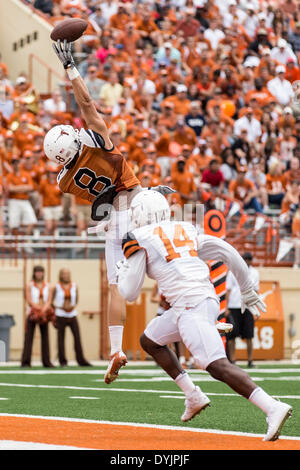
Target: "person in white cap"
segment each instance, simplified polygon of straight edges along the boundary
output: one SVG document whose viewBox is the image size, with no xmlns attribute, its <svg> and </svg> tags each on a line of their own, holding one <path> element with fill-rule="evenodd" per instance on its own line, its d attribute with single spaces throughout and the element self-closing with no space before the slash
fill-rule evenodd
<svg viewBox="0 0 300 470">
<path fill-rule="evenodd" d="M 173 46 L 171 42 L 166 42 L 160 47 L 159 48 L 155 56 L 155 58 L 157 66 L 158 66 L 160 62 L 165 62 L 167 67 L 168 66 L 170 65 L 171 61 L 176 59 L 178 64 L 180 65 L 181 61 L 181 55 L 179 51 L 174 47 Z"/>
<path fill-rule="evenodd" d="M 291 101 L 294 95 L 294 91 L 292 86 L 290 82 L 285 79 L 285 75 L 286 69 L 284 65 L 278 65 L 275 70 L 276 74 L 275 78 L 267 82 L 267 87 L 270 93 L 275 97 L 279 104 L 283 106 L 287 106 L 291 104 Z"/>
<path fill-rule="evenodd" d="M 296 64 L 297 62 L 297 58 L 292 49 L 285 39 L 281 38 L 279 38 L 277 42 L 277 46 L 276 46 L 272 48 L 270 54 L 272 59 L 276 61 L 280 64 L 286 65 L 289 58 L 293 58 Z"/>
</svg>

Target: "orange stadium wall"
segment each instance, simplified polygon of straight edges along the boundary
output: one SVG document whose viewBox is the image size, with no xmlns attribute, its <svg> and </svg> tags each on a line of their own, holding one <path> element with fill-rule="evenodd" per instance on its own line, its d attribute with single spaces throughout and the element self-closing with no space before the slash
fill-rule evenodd
<svg viewBox="0 0 300 470">
<path fill-rule="evenodd" d="M 21 71 L 30 74 L 30 55 L 33 54 L 44 63 L 40 63 L 36 58 L 32 62 L 32 82 L 39 93 L 49 93 L 49 77 L 48 72 L 51 68 L 58 76 L 52 73 L 50 85 L 51 90 L 58 86 L 63 78 L 63 74 L 58 65 L 57 59 L 52 49 L 50 37 L 49 37 L 52 27 L 47 21 L 37 15 L 28 7 L 19 0 L 0 0 L 0 16 L 1 20 L 0 37 L 0 46 L 1 60 L 7 64 L 11 80 L 14 81 Z"/>
<path fill-rule="evenodd" d="M 88 360 L 98 360 L 100 348 L 100 318 L 97 313 L 100 307 L 100 272 L 98 260 L 51 260 L 50 281 L 52 285 L 57 281 L 58 273 L 61 268 L 67 266 L 71 271 L 73 280 L 78 283 L 79 291 L 78 317 L 80 324 L 83 347 Z M 300 341 L 300 271 L 287 268 L 260 268 L 261 281 L 277 281 L 280 285 L 283 316 L 282 320 L 283 324 L 283 358 L 288 359 L 294 357 L 299 359 Z M 8 313 L 13 315 L 16 323 L 10 330 L 10 359 L 19 361 L 23 345 L 24 329 L 24 271 L 21 261 L 17 267 L 6 261 L 0 261 L 0 314 Z M 146 278 L 143 289 L 146 294 L 145 303 L 145 321 L 149 322 L 156 314 L 156 304 L 150 303 L 150 297 L 153 284 L 152 280 Z M 56 331 L 50 324 L 50 340 L 51 356 L 53 360 L 57 360 L 57 350 Z M 66 352 L 69 360 L 74 360 L 73 343 L 71 332 L 67 330 L 66 339 Z M 37 331 L 34 342 L 33 351 L 33 360 L 40 360 L 40 340 L 39 331 Z M 291 326 L 290 319 L 290 313 L 295 313 L 295 320 L 292 325 L 296 332 L 295 336 L 290 337 L 289 330 Z M 28 260 L 26 278 L 28 282 L 32 273 L 33 262 Z M 269 336 L 265 329 L 264 338 L 259 338 L 268 346 Z M 243 359 L 243 350 L 238 348 L 238 355 Z M 279 358 L 268 354 L 264 357 L 270 359 Z M 47 264 L 44 265 L 47 272 Z M 262 322 L 266 320 L 262 318 Z"/>
</svg>

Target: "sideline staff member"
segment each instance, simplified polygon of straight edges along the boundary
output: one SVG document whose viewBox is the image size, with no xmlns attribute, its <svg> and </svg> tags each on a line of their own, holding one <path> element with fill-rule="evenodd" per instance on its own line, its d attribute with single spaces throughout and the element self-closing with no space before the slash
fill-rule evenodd
<svg viewBox="0 0 300 470">
<path fill-rule="evenodd" d="M 67 360 L 65 354 L 65 330 L 67 326 L 69 326 L 74 338 L 74 347 L 77 361 L 80 366 L 89 366 L 91 365 L 84 357 L 81 343 L 79 325 L 77 319 L 77 314 L 76 306 L 78 302 L 78 289 L 76 283 L 71 281 L 71 275 L 68 269 L 62 268 L 59 273 L 59 281 L 53 289 L 52 302 L 55 308 L 56 322 L 55 326 L 57 327 L 58 333 L 58 350 L 59 362 L 61 366 L 67 365 Z"/>
<path fill-rule="evenodd" d="M 50 361 L 49 346 L 48 323 L 53 313 L 53 309 L 51 307 L 51 297 L 50 286 L 44 279 L 45 270 L 44 270 L 43 266 L 35 266 L 33 269 L 32 280 L 26 287 L 25 297 L 28 304 L 28 315 L 26 319 L 24 345 L 21 362 L 21 367 L 31 367 L 31 362 L 32 348 L 35 328 L 38 323 L 41 333 L 41 344 L 42 362 L 44 367 L 54 367 Z"/>
<path fill-rule="evenodd" d="M 240 337 L 246 339 L 247 349 L 248 367 L 254 367 L 253 362 L 253 348 L 254 326 L 254 322 L 256 319 L 247 308 L 243 314 L 241 310 L 241 294 L 239 286 L 236 279 L 233 274 L 229 271 L 227 275 L 226 284 L 227 291 L 226 295 L 227 305 L 227 309 L 226 316 L 229 322 L 233 324 L 233 330 L 227 336 L 227 355 L 229 360 L 233 363 L 235 362 L 235 338 Z M 242 256 L 249 268 L 249 274 L 254 286 L 254 289 L 258 294 L 259 290 L 259 271 L 252 266 L 253 255 L 249 252 L 245 252 Z"/>
</svg>

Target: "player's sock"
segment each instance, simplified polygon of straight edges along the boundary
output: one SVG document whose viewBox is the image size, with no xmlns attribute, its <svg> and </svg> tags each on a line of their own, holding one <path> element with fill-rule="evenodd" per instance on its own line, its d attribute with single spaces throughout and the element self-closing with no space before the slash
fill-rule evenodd
<svg viewBox="0 0 300 470">
<path fill-rule="evenodd" d="M 124 327 L 120 325 L 111 325 L 113 326 L 109 326 L 109 331 L 111 350 L 111 355 L 112 355 L 119 351 L 122 351 L 122 349 L 123 331 Z"/>
<path fill-rule="evenodd" d="M 185 371 L 181 373 L 175 378 L 175 382 L 185 395 L 185 396 L 189 396 L 195 389 L 196 387 L 194 383 L 192 381 L 188 374 Z"/>
<path fill-rule="evenodd" d="M 277 401 L 269 395 L 262 389 L 258 386 L 251 394 L 249 397 L 249 401 L 258 407 L 267 415 L 268 415 L 273 406 L 277 403 Z"/>
</svg>

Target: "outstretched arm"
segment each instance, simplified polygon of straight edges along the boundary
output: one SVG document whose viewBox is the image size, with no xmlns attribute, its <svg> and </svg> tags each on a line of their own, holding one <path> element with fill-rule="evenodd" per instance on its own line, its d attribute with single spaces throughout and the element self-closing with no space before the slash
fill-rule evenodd
<svg viewBox="0 0 300 470">
<path fill-rule="evenodd" d="M 53 43 L 53 48 L 56 54 L 63 65 L 71 81 L 76 101 L 81 111 L 88 128 L 101 135 L 104 139 L 106 148 L 111 148 L 113 145 L 110 140 L 108 130 L 105 122 L 97 110 L 95 104 L 90 95 L 86 85 L 80 74 L 76 68 L 74 60 L 72 56 L 71 48 L 72 44 L 65 41 L 62 43 L 59 39 L 57 43 Z"/>
<path fill-rule="evenodd" d="M 228 243 L 217 237 L 206 235 L 199 235 L 197 239 L 198 245 L 198 255 L 203 260 L 218 260 L 225 263 L 236 278 L 239 284 L 242 296 L 242 312 L 247 308 L 255 315 L 260 315 L 259 310 L 266 311 L 266 307 L 263 301 L 257 293 L 255 292 L 254 287 L 249 275 L 249 270 L 247 265 L 236 249 Z"/>
</svg>

